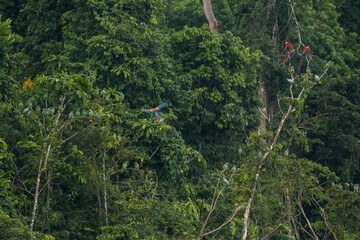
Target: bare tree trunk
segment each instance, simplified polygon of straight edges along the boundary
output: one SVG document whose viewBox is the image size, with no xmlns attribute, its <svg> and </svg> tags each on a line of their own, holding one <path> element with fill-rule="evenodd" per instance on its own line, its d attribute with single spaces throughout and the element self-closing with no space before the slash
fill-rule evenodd
<svg viewBox="0 0 360 240">
<path fill-rule="evenodd" d="M 101 226 L 103 226 L 102 211 L 101 195 L 100 193 L 99 180 L 98 176 L 100 175 L 98 171 L 98 168 L 96 164 L 96 161 L 94 153 L 92 153 L 93 163 L 93 168 L 95 172 L 95 177 L 97 196 L 99 207 L 99 222 Z"/>
<path fill-rule="evenodd" d="M 51 144 L 49 144 L 47 150 L 44 160 L 41 158 L 39 164 L 38 172 L 37 177 L 36 187 L 34 197 L 34 202 L 33 207 L 31 220 L 30 225 L 30 231 L 34 231 L 33 230 L 35 219 L 37 208 L 39 195 L 40 193 L 40 183 L 41 175 L 43 171 L 43 166 L 46 165 L 48 160 L 51 149 Z"/>
<path fill-rule="evenodd" d="M 216 33 L 219 31 L 220 25 L 220 24 L 216 19 L 213 12 L 211 2 L 210 0 L 203 0 L 204 12 L 209 24 L 209 29 Z"/>
<path fill-rule="evenodd" d="M 49 227 L 49 221 L 48 223 L 49 217 L 50 201 L 50 186 L 51 176 L 51 172 L 47 174 L 46 173 L 45 171 L 46 176 L 47 187 L 47 191 L 46 204 L 45 213 L 46 211 L 45 216 L 45 226 L 48 227 Z"/>
<path fill-rule="evenodd" d="M 286 196 L 286 209 L 288 217 L 288 221 L 292 224 L 294 229 L 289 228 L 288 235 L 291 236 L 295 235 L 296 239 L 300 239 L 300 237 L 294 220 L 291 209 L 291 204 L 289 195 L 289 191 L 287 187 L 285 190 Z"/>
<path fill-rule="evenodd" d="M 260 134 L 264 131 L 266 130 L 266 121 L 268 117 L 267 110 L 267 96 L 265 82 L 264 82 L 260 80 L 260 83 L 258 91 L 259 92 L 260 100 L 263 105 L 263 107 L 259 108 L 260 113 L 262 114 L 264 118 L 261 121 L 260 125 L 258 129 L 258 133 Z"/>
<path fill-rule="evenodd" d="M 257 169 L 256 175 L 255 177 L 254 186 L 251 192 L 245 211 L 244 216 L 244 220 L 243 233 L 242 240 L 246 240 L 248 228 L 250 213 L 251 206 L 256 189 L 261 169 L 263 165 L 265 160 L 273 149 L 276 143 L 285 121 L 289 116 L 293 112 L 297 110 L 290 104 L 285 115 L 281 109 L 280 102 L 278 99 L 279 103 L 279 108 L 283 115 L 279 125 L 272 143 L 266 152 L 262 157 Z M 295 99 L 292 89 L 292 85 L 290 85 L 289 90 L 291 95 L 291 99 L 299 101 L 303 95 L 305 91 L 305 85 Z M 266 93 L 265 88 L 262 88 L 260 83 L 259 93 L 262 100 L 266 98 Z M 313 232 L 315 239 L 318 240 L 318 238 L 313 230 L 310 225 L 310 227 Z M 320 79 L 325 75 L 328 70 L 328 67 L 321 76 Z M 293 80 L 294 78 L 291 72 L 290 73 Z M 266 129 L 263 128 L 257 131 L 265 130 Z M 305 219 L 306 218 L 305 214 L 302 209 Z M 301 201 L 299 206 L 301 209 Z M 267 116 L 263 113 L 265 117 Z M 309 225 L 309 221 L 307 220 L 307 221 Z"/>
<path fill-rule="evenodd" d="M 105 221 L 107 226 L 109 225 L 108 220 L 108 212 L 107 197 L 106 180 L 106 168 L 104 167 L 106 167 L 105 163 L 106 165 L 105 159 L 106 161 L 105 156 L 106 152 L 104 149 L 103 160 L 103 174 L 104 190 L 104 203 L 105 217 Z"/>
<path fill-rule="evenodd" d="M 244 216 L 243 237 L 242 235 L 242 238 L 244 240 L 246 240 L 247 233 L 248 229 L 249 219 L 251 206 L 256 189 L 257 183 L 259 176 L 260 170 L 262 166 L 262 163 L 260 163 L 260 164 L 258 167 L 255 179 L 255 184 L 251 192 L 251 194 L 248 200 L 247 207 L 246 205 Z"/>
<path fill-rule="evenodd" d="M 286 188 L 285 191 L 286 195 L 285 197 L 287 217 L 288 217 L 288 220 L 291 224 L 291 216 L 292 218 L 291 210 L 291 206 L 288 188 Z M 292 236 L 293 235 L 292 230 L 293 229 L 289 228 L 288 233 L 289 236 Z"/>
<path fill-rule="evenodd" d="M 259 106 L 259 110 L 262 115 L 265 118 L 261 119 L 260 127 L 259 125 L 258 129 L 258 133 L 259 135 L 265 131 L 266 130 L 267 110 L 267 98 L 265 82 L 260 79 L 260 82 L 258 91 L 260 98 L 260 100 L 263 105 L 261 108 Z M 257 168 L 255 179 L 255 183 L 250 196 L 248 200 L 247 207 L 246 205 L 244 216 L 243 239 L 246 239 L 249 220 L 251 206 L 256 189 L 258 181 L 260 175 L 260 171 L 262 167 L 263 163 L 263 158 Z M 260 157 L 261 156 L 261 152 L 259 152 Z"/>
<path fill-rule="evenodd" d="M 280 133 L 283 127 L 283 125 L 285 121 L 291 113 L 295 111 L 296 110 L 292 108 L 292 105 L 290 105 L 287 112 L 283 116 L 278 127 L 277 131 L 272 143 L 266 152 L 262 157 L 257 169 L 254 186 L 252 190 L 245 210 L 244 219 L 243 233 L 242 240 L 246 240 L 247 233 L 251 206 L 256 189 L 256 188 L 260 174 L 260 172 L 265 160 L 273 149 L 276 143 Z"/>
</svg>

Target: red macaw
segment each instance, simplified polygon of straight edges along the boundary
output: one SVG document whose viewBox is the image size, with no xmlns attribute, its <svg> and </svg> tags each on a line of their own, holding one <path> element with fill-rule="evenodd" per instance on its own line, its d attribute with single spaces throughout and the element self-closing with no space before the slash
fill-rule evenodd
<svg viewBox="0 0 360 240">
<path fill-rule="evenodd" d="M 148 109 L 144 109 L 140 111 L 148 112 L 152 112 L 153 113 L 153 117 L 155 117 L 159 120 L 158 121 L 160 125 L 161 116 L 159 112 L 167 103 L 167 102 L 164 103 L 154 108 Z"/>
<path fill-rule="evenodd" d="M 310 47 L 308 45 L 303 51 L 300 57 L 301 58 L 300 63 L 298 69 L 299 70 L 300 69 L 303 58 L 309 51 Z"/>
<path fill-rule="evenodd" d="M 291 46 L 289 42 L 286 42 L 285 44 L 285 48 L 284 53 L 285 53 L 283 65 L 284 67 L 285 65 L 286 58 L 291 48 Z"/>
</svg>

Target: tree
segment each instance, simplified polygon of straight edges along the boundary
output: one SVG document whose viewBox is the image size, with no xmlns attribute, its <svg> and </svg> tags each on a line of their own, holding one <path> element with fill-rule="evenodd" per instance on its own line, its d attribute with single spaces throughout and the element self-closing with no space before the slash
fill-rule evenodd
<svg viewBox="0 0 360 240">
<path fill-rule="evenodd" d="M 88 101 L 92 98 L 96 90 L 92 89 L 90 79 L 82 76 L 70 76 L 66 74 L 62 74 L 52 77 L 38 77 L 32 82 L 30 78 L 24 83 L 23 88 L 26 107 L 23 111 L 24 125 L 24 129 L 32 129 L 34 132 L 29 132 L 26 140 L 17 142 L 21 147 L 29 150 L 29 158 L 35 161 L 38 169 L 36 175 L 35 190 L 33 194 L 34 198 L 30 224 L 30 230 L 34 230 L 35 219 L 39 201 L 39 197 L 42 191 L 49 187 L 53 177 L 52 175 L 56 165 L 61 161 L 61 150 L 65 144 L 78 134 L 78 132 L 69 131 L 74 123 L 77 119 L 89 118 L 91 122 L 100 116 L 96 109 L 93 110 Z M 46 180 L 45 184 L 40 184 L 44 171 L 46 171 Z M 24 104 L 15 103 L 14 109 L 19 109 Z M 71 154 L 79 154 L 77 150 Z M 22 179 L 17 179 L 21 183 Z M 38 156 L 38 162 L 35 160 Z"/>
<path fill-rule="evenodd" d="M 212 9 L 211 1 L 209 0 L 203 0 L 203 2 L 204 12 L 209 24 L 209 29 L 214 32 L 217 33 L 219 31 L 220 25 L 220 24 L 216 19 Z"/>
<path fill-rule="evenodd" d="M 287 1 L 187 0 L 175 1 L 147 0 L 29 1 L 0 1 L 2 16 L 0 23 L 0 224 L 0 238 L 51 238 L 47 233 L 58 239 L 158 239 L 242 239 L 350 239 L 359 237 L 358 209 L 359 137 L 358 71 L 359 57 L 357 4 L 353 1 Z M 167 100 L 167 106 L 162 112 L 164 121 L 160 123 L 139 110 L 156 106 Z M 311 49 L 298 73 L 292 68 L 299 63 L 299 53 L 308 44 Z M 283 45 L 287 41 L 293 44 L 286 67 L 282 67 Z"/>
</svg>

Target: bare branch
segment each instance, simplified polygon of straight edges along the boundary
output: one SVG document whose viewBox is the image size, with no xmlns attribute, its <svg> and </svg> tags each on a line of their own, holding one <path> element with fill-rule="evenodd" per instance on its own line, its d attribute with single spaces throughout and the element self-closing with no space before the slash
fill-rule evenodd
<svg viewBox="0 0 360 240">
<path fill-rule="evenodd" d="M 258 107 L 259 112 L 265 117 L 265 119 L 269 121 L 268 117 L 267 117 L 260 107 Z"/>
<path fill-rule="evenodd" d="M 149 159 L 151 159 L 153 156 L 158 150 L 161 145 L 160 143 L 154 152 L 153 152 Z"/>
<path fill-rule="evenodd" d="M 198 240 L 203 236 L 207 235 L 221 229 L 221 228 L 227 224 L 233 219 L 236 214 L 241 208 L 238 207 L 235 211 L 232 217 L 231 217 L 224 223 L 218 228 L 208 233 L 204 234 L 202 234 L 202 233 L 206 226 L 210 217 L 210 216 L 215 209 L 217 202 L 223 191 L 226 187 L 226 186 L 223 187 L 217 195 L 216 195 L 221 179 L 221 177 L 225 171 L 225 170 L 226 169 L 222 170 L 219 176 L 217 184 L 215 188 L 214 193 L 212 200 L 211 207 L 210 205 L 210 210 L 204 223 L 202 229 L 201 229 L 199 234 L 196 239 Z M 231 181 L 234 175 L 239 169 L 236 169 L 236 171 L 232 173 L 229 179 L 229 181 Z"/>
<path fill-rule="evenodd" d="M 305 90 L 305 87 L 303 87 L 297 98 L 297 100 L 301 100 L 300 99 L 302 96 Z"/>
<path fill-rule="evenodd" d="M 279 92 L 277 95 L 277 100 L 280 111 L 282 114 L 283 116 L 284 114 L 284 112 L 282 110 L 279 97 Z"/>
<path fill-rule="evenodd" d="M 217 184 L 215 188 L 212 200 L 211 207 L 210 205 L 210 210 L 204 223 L 202 229 L 201 229 L 199 234 L 197 238 L 197 240 L 201 238 L 203 230 L 204 230 L 205 226 L 206 226 L 212 212 L 213 212 L 214 208 L 214 201 L 215 203 L 217 189 L 218 189 L 222 174 L 223 174 L 225 170 L 222 170 L 219 176 Z"/>
<path fill-rule="evenodd" d="M 323 217 L 324 221 L 325 224 L 334 237 L 335 239 L 336 240 L 337 240 L 336 234 L 333 232 L 329 225 L 327 219 L 328 221 L 328 217 L 325 211 L 316 200 L 312 195 L 312 199 L 315 204 L 315 205 L 320 213 L 321 216 Z"/>
<path fill-rule="evenodd" d="M 313 237 L 303 226 L 300 222 L 296 220 L 296 221 L 304 232 L 309 236 L 313 238 Z"/>
<path fill-rule="evenodd" d="M 79 134 L 77 133 L 76 133 L 72 135 L 66 139 L 62 141 L 59 145 L 59 146 L 63 144 L 67 141 L 71 139 L 77 135 Z"/>
<path fill-rule="evenodd" d="M 278 224 L 278 227 L 275 228 L 262 238 L 261 240 L 266 240 L 275 232 L 281 227 L 282 227 L 282 225 L 290 221 L 290 219 L 286 220 L 287 221 L 280 223 L 282 224 Z M 286 216 L 282 216 L 279 220 L 280 220 Z M 299 213 L 297 216 L 298 216 L 301 214 Z"/>
<path fill-rule="evenodd" d="M 309 118 L 298 124 L 299 128 L 307 122 L 317 118 L 319 118 L 323 116 L 330 115 L 333 113 L 322 113 L 324 114 L 320 114 L 313 117 Z"/>
<path fill-rule="evenodd" d="M 28 190 L 26 186 L 21 179 L 19 170 L 16 164 L 13 159 L 14 158 L 10 158 L 10 159 L 14 166 L 16 171 L 17 180 L 23 185 L 23 188 L 21 187 L 16 186 L 14 182 L 12 180 L 12 185 L 22 190 L 23 190 L 28 193 L 32 195 L 34 194 L 32 193 Z M 14 179 L 16 179 L 15 176 Z"/>
<path fill-rule="evenodd" d="M 321 74 L 320 79 L 326 74 L 329 68 L 326 68 L 326 69 L 322 75 Z"/>
<path fill-rule="evenodd" d="M 37 177 L 36 186 L 34 197 L 34 202 L 33 207 L 31 220 L 30 225 L 30 231 L 33 231 L 33 229 L 35 221 L 36 212 L 37 210 L 38 200 L 40 192 L 40 183 L 41 175 L 43 171 L 43 165 L 44 167 L 47 163 L 51 150 L 51 142 L 48 146 L 44 159 L 41 158 L 40 160 Z"/>
<path fill-rule="evenodd" d="M 298 205 L 299 207 L 301 212 L 305 219 L 313 235 L 313 238 L 317 240 L 319 239 L 311 225 L 311 224 L 304 211 L 301 203 L 301 201 L 299 198 Z"/>
<path fill-rule="evenodd" d="M 302 44 L 301 35 L 300 28 L 297 20 L 296 15 L 293 4 L 291 1 L 292 0 L 289 0 L 292 13 L 292 15 L 296 25 L 298 34 L 299 42 L 300 45 L 304 46 L 303 42 Z M 299 45 L 298 49 L 300 47 Z"/>
<path fill-rule="evenodd" d="M 12 184 L 12 186 L 18 189 L 22 190 L 26 192 L 30 195 L 34 196 L 34 194 L 28 190 L 27 190 L 25 186 L 25 188 L 18 186 L 17 186 L 14 184 Z"/>
<path fill-rule="evenodd" d="M 219 230 L 226 225 L 232 221 L 238 211 L 242 209 L 245 204 L 242 204 L 242 205 L 236 208 L 232 216 L 225 222 L 219 227 L 211 231 L 201 235 L 201 236 L 205 236 L 210 234 Z"/>
<path fill-rule="evenodd" d="M 289 88 L 291 95 L 291 99 L 293 99 L 293 95 L 292 88 L 293 85 L 291 84 Z"/>
<path fill-rule="evenodd" d="M 246 240 L 247 233 L 251 207 L 252 201 L 253 200 L 256 189 L 257 184 L 260 174 L 261 169 L 265 160 L 271 152 L 273 149 L 276 143 L 280 133 L 283 127 L 283 125 L 285 121 L 291 113 L 295 111 L 292 107 L 290 104 L 286 113 L 282 118 L 279 125 L 272 143 L 265 154 L 263 156 L 258 166 L 255 178 L 255 183 L 250 196 L 245 210 L 244 219 L 243 235 L 241 239 Z"/>
</svg>

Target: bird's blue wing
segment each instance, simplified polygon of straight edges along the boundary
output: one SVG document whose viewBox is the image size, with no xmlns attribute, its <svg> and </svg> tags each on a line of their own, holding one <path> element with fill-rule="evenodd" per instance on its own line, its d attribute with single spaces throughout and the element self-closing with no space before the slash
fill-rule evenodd
<svg viewBox="0 0 360 240">
<path fill-rule="evenodd" d="M 158 110 L 160 110 L 164 107 L 166 107 L 164 106 L 168 103 L 166 102 L 158 106 Z"/>
<path fill-rule="evenodd" d="M 149 112 L 153 112 L 147 109 L 143 109 L 143 110 L 140 111 Z"/>
</svg>

